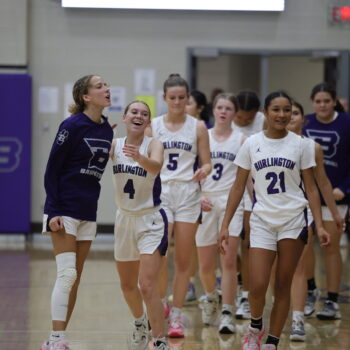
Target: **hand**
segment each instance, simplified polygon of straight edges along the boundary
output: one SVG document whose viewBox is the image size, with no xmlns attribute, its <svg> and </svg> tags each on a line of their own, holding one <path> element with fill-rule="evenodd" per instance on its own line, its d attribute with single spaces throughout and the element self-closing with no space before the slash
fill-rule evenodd
<svg viewBox="0 0 350 350">
<path fill-rule="evenodd" d="M 138 161 L 138 160 L 140 157 L 141 156 L 139 152 L 139 146 L 138 146 L 127 144 L 126 143 L 122 149 L 123 153 L 128 157 L 132 158 L 133 160 Z"/>
<path fill-rule="evenodd" d="M 345 196 L 344 192 L 338 188 L 334 188 L 333 190 L 333 194 L 335 201 L 339 201 L 343 199 Z"/>
<path fill-rule="evenodd" d="M 198 182 L 205 179 L 206 178 L 208 174 L 206 172 L 203 168 L 198 168 L 200 169 L 197 169 L 192 179 L 194 182 Z"/>
<path fill-rule="evenodd" d="M 201 198 L 200 203 L 201 201 L 201 208 L 204 212 L 208 212 L 212 210 L 213 206 L 212 202 L 206 197 L 202 197 L 204 198 Z"/>
<path fill-rule="evenodd" d="M 225 255 L 226 251 L 226 248 L 228 244 L 229 232 L 227 228 L 221 228 L 219 236 L 217 241 L 218 247 L 219 253 Z"/>
<path fill-rule="evenodd" d="M 344 231 L 345 223 L 344 218 L 343 218 L 338 214 L 333 217 L 335 218 L 333 218 L 337 227 L 338 232 L 340 232 L 340 233 Z"/>
<path fill-rule="evenodd" d="M 322 227 L 317 229 L 317 233 L 321 247 L 324 247 L 330 245 L 330 234 Z"/>
<path fill-rule="evenodd" d="M 49 223 L 49 226 L 52 232 L 57 232 L 63 229 L 64 229 L 64 225 L 62 217 L 58 216 L 56 216 L 51 219 Z"/>
</svg>

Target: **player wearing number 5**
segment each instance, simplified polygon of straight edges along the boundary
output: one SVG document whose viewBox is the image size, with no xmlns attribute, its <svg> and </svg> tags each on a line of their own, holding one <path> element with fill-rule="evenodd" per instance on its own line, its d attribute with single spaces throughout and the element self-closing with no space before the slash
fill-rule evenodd
<svg viewBox="0 0 350 350">
<path fill-rule="evenodd" d="M 167 104 L 168 110 L 167 114 L 152 120 L 152 130 L 153 136 L 162 141 L 164 146 L 164 164 L 161 172 L 162 188 L 162 203 L 167 212 L 169 223 L 169 232 L 173 233 L 175 244 L 174 252 L 175 268 L 175 275 L 173 287 L 173 306 L 170 313 L 169 326 L 169 337 L 184 337 L 184 331 L 181 318 L 181 310 L 189 283 L 191 255 L 193 251 L 195 235 L 201 213 L 199 193 L 199 181 L 204 179 L 211 171 L 208 131 L 204 123 L 185 113 L 185 109 L 189 99 L 189 88 L 187 83 L 179 74 L 171 74 L 164 84 L 164 98 Z M 199 159 L 199 168 L 197 164 L 197 155 Z"/>
<path fill-rule="evenodd" d="M 286 129 L 291 118 L 292 106 L 290 98 L 284 92 L 275 92 L 268 95 L 265 100 L 264 111 L 267 122 L 267 129 L 250 137 L 245 141 L 237 155 L 235 162 L 238 166 L 236 179 L 230 191 L 226 211 L 221 230 L 219 242 L 221 250 L 225 253 L 225 246 L 221 244 L 228 239 L 228 228 L 232 217 L 241 200 L 249 173 L 251 173 L 254 184 L 254 201 L 252 215 L 250 221 L 251 226 L 249 264 L 249 300 L 251 311 L 251 322 L 243 343 L 243 350 L 260 349 L 260 341 L 264 333 L 262 319 L 265 303 L 265 296 L 269 283 L 272 265 L 278 253 L 278 258 L 275 279 L 274 303 L 271 313 L 269 332 L 266 343 L 262 346 L 262 350 L 273 350 L 277 349 L 280 336 L 288 314 L 290 302 L 290 291 L 293 275 L 307 238 L 307 218 L 306 211 L 307 201 L 300 184 L 303 181 L 317 229 L 321 244 L 325 245 L 329 243 L 329 235 L 322 226 L 320 202 L 317 188 L 315 184 L 312 168 L 316 165 L 312 150 L 304 139 Z"/>
<path fill-rule="evenodd" d="M 165 212 L 160 206 L 161 183 L 159 174 L 163 163 L 163 147 L 160 141 L 144 135 L 145 128 L 150 124 L 150 111 L 148 105 L 140 101 L 133 101 L 126 107 L 122 120 L 126 124 L 127 136 L 113 140 L 111 155 L 113 162 L 114 183 L 117 208 L 115 224 L 115 258 L 124 297 L 135 319 L 133 332 L 130 344 L 131 350 L 142 350 L 147 349 L 150 335 L 149 333 L 148 318 L 152 329 L 154 349 L 163 350 L 168 349 L 164 334 L 164 313 L 157 286 L 157 279 L 161 264 L 161 256 L 166 254 L 167 246 L 167 218 Z M 147 317 L 143 309 L 143 300 L 147 309 Z"/>
</svg>

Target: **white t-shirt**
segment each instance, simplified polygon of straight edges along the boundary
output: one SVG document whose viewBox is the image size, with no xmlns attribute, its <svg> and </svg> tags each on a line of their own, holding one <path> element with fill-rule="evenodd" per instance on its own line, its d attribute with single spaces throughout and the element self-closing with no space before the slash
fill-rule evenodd
<svg viewBox="0 0 350 350">
<path fill-rule="evenodd" d="M 280 226 L 299 215 L 307 205 L 307 201 L 302 186 L 301 170 L 315 166 L 315 157 L 308 141 L 290 131 L 283 139 L 275 139 L 267 138 L 263 131 L 249 137 L 242 146 L 236 157 L 235 162 L 240 167 L 250 171 L 254 182 L 254 197 L 253 212 L 261 219 L 266 222 L 271 226 Z"/>
</svg>

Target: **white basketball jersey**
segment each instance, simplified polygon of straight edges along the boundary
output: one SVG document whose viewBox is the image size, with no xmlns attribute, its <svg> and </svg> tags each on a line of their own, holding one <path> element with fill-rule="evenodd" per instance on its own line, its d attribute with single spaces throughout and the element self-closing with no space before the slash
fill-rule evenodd
<svg viewBox="0 0 350 350">
<path fill-rule="evenodd" d="M 143 168 L 135 161 L 124 154 L 122 150 L 125 143 L 126 137 L 122 138 L 117 138 L 115 148 L 113 154 L 113 168 L 115 192 L 115 201 L 118 208 L 134 213 L 141 212 L 145 212 L 161 204 L 160 203 L 161 184 L 159 174 L 155 175 L 150 173 Z M 145 136 L 139 150 L 140 154 L 148 157 L 148 147 L 153 138 Z"/>
<path fill-rule="evenodd" d="M 213 129 L 208 129 L 209 137 L 212 166 L 212 170 L 209 176 L 207 177 L 202 185 L 202 192 L 212 192 L 229 191 L 236 177 L 237 166 L 234 162 L 235 158 L 242 143 L 242 138 L 245 136 L 239 131 L 233 130 L 230 136 L 224 142 L 218 142 L 213 136 Z"/>
<path fill-rule="evenodd" d="M 261 112 L 257 112 L 254 118 L 252 123 L 246 126 L 241 127 L 241 126 L 236 125 L 234 121 L 233 121 L 232 125 L 233 129 L 235 129 L 241 132 L 246 136 L 250 136 L 263 130 L 264 120 L 265 122 L 265 117 L 263 113 Z"/>
<path fill-rule="evenodd" d="M 302 187 L 301 170 L 315 166 L 315 158 L 310 146 L 303 138 L 289 131 L 287 136 L 281 139 L 272 139 L 265 136 L 263 131 L 248 138 L 242 146 L 234 162 L 239 166 L 250 171 L 254 182 L 254 195 L 253 212 L 260 218 L 271 226 L 280 226 L 299 215 L 307 205 L 307 201 Z"/>
<path fill-rule="evenodd" d="M 186 115 L 186 119 L 181 129 L 175 132 L 173 132 L 167 129 L 164 123 L 164 116 L 157 117 L 152 120 L 152 128 L 153 136 L 161 141 L 164 147 L 164 161 L 161 173 L 161 180 L 165 183 L 172 180 L 188 182 L 192 180 L 197 164 L 197 119 L 189 115 Z"/>
</svg>

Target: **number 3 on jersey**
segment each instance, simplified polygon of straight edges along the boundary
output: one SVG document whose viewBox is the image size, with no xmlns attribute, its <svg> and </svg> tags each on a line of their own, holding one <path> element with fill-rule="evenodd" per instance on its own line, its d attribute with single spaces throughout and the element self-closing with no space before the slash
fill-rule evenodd
<svg viewBox="0 0 350 350">
<path fill-rule="evenodd" d="M 132 179 L 128 179 L 125 185 L 123 191 L 125 192 L 123 193 L 128 193 L 129 195 L 129 199 L 134 199 L 135 190 L 134 188 L 133 181 Z"/>
<path fill-rule="evenodd" d="M 265 179 L 267 180 L 271 180 L 271 181 L 267 188 L 267 193 L 270 194 L 276 194 L 282 192 L 286 192 L 285 183 L 284 172 L 279 172 L 281 173 L 277 174 L 273 172 L 270 172 L 266 174 Z M 277 182 L 279 179 L 279 185 L 278 187 Z"/>
</svg>

